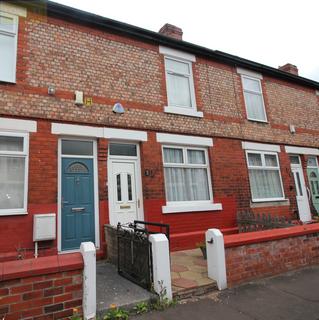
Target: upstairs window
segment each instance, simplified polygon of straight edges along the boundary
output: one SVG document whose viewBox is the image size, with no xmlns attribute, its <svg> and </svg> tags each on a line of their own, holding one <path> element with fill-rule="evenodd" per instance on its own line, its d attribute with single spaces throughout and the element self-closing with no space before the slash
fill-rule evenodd
<svg viewBox="0 0 319 320">
<path fill-rule="evenodd" d="M 165 60 L 165 65 L 167 88 L 168 102 L 169 106 L 174 107 L 186 108 L 191 109 L 195 107 L 194 96 L 194 88 L 191 69 L 192 67 L 191 62 L 182 61 L 166 57 Z"/>
<path fill-rule="evenodd" d="M 0 11 L 0 81 L 14 83 L 16 82 L 16 70 L 17 44 L 18 22 L 18 18 L 17 16 L 6 13 Z"/>
<path fill-rule="evenodd" d="M 247 119 L 255 121 L 267 122 L 267 119 L 264 104 L 261 85 L 260 79 L 255 78 L 246 76 L 247 75 L 242 75 L 243 90 L 245 102 L 247 114 Z"/>
<path fill-rule="evenodd" d="M 185 115 L 197 117 L 203 117 L 203 113 L 197 111 L 193 76 L 192 67 L 192 63 L 196 61 L 195 57 L 194 55 L 163 47 L 160 46 L 160 53 L 164 54 L 165 70 L 166 85 L 168 106 L 165 107 L 165 112 Z"/>
</svg>

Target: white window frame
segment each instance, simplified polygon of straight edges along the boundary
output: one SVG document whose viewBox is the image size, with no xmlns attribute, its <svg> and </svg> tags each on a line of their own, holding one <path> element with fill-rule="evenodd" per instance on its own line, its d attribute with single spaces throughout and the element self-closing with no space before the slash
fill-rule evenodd
<svg viewBox="0 0 319 320">
<path fill-rule="evenodd" d="M 16 83 L 16 73 L 17 55 L 18 35 L 18 27 L 19 19 L 17 15 L 10 14 L 2 11 L 0 11 L 1 15 L 8 18 L 13 19 L 14 27 L 12 32 L 0 28 L 0 34 L 3 35 L 14 38 L 15 46 L 14 56 L 14 60 L 12 68 L 12 78 L 8 78 L 4 79 L 0 78 L 0 82 L 3 82 Z"/>
<path fill-rule="evenodd" d="M 17 215 L 27 214 L 28 194 L 28 179 L 29 157 L 29 134 L 27 133 L 9 132 L 1 131 L 0 136 L 21 137 L 23 138 L 23 151 L 0 151 L 0 157 L 4 156 L 11 157 L 9 156 L 25 158 L 25 165 L 24 186 L 24 195 L 23 208 L 9 209 L 0 209 L 0 216 Z"/>
<path fill-rule="evenodd" d="M 180 56 L 176 56 L 168 54 L 171 51 L 164 51 L 165 53 L 164 57 L 165 73 L 166 88 L 168 105 L 163 108 L 166 113 L 171 113 L 184 115 L 196 117 L 203 117 L 203 113 L 198 111 L 197 110 L 195 91 L 192 64 L 195 59 L 189 60 L 185 59 L 185 55 L 180 54 Z M 168 74 L 175 74 L 187 78 L 189 82 L 190 92 L 191 106 L 175 106 L 170 104 L 169 90 L 168 83 Z M 169 60 L 183 63 L 188 64 L 189 70 L 189 74 L 179 73 L 175 71 L 167 69 L 167 60 Z"/>
<path fill-rule="evenodd" d="M 259 122 L 268 123 L 267 115 L 265 107 L 261 82 L 261 79 L 251 76 L 244 74 L 242 74 L 241 77 L 243 92 L 245 104 L 247 119 L 253 121 Z M 248 108 L 245 96 L 245 92 L 250 93 L 261 96 L 263 111 L 265 116 L 265 120 L 258 119 L 249 117 L 248 110 Z M 248 90 L 244 88 L 244 79 L 247 79 L 257 81 L 259 86 L 260 92 L 255 91 L 251 90 Z"/>
<path fill-rule="evenodd" d="M 278 153 L 274 152 L 265 151 L 247 150 L 246 151 L 246 157 L 248 172 L 249 174 L 249 170 L 259 170 L 257 169 L 264 170 L 277 170 L 279 173 L 280 184 L 282 192 L 282 197 L 272 198 L 253 198 L 253 194 L 251 188 L 251 184 L 250 187 L 252 202 L 265 202 L 282 201 L 286 200 L 285 197 L 282 179 L 281 174 L 280 165 L 278 155 Z M 249 163 L 248 154 L 257 154 L 261 155 L 262 166 L 258 166 L 250 165 Z M 274 155 L 276 156 L 277 164 L 279 164 L 275 167 L 270 167 L 265 165 L 265 155 Z"/>
<path fill-rule="evenodd" d="M 180 168 L 205 168 L 207 171 L 208 184 L 209 192 L 209 200 L 189 201 L 166 201 L 166 206 L 162 206 L 162 212 L 165 213 L 186 212 L 201 211 L 222 210 L 222 205 L 217 203 L 213 203 L 213 196 L 210 166 L 207 148 L 181 145 L 168 145 L 164 144 L 166 145 L 162 145 L 162 150 L 163 168 Z M 165 163 L 164 156 L 164 148 L 174 149 L 178 149 L 182 150 L 183 154 L 183 163 Z M 187 163 L 187 150 L 197 150 L 204 151 L 205 159 L 205 164 L 191 164 Z M 165 197 L 167 198 L 166 190 L 165 173 L 164 177 Z"/>
</svg>

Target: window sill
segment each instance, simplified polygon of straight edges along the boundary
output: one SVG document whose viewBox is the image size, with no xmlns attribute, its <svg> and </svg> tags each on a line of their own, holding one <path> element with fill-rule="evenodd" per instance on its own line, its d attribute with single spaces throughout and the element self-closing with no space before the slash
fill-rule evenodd
<svg viewBox="0 0 319 320">
<path fill-rule="evenodd" d="M 171 213 L 188 212 L 192 212 L 209 211 L 213 211 L 222 210 L 222 204 L 220 203 L 210 203 L 206 204 L 200 204 L 180 205 L 174 205 L 162 206 L 162 213 L 166 214 L 167 213 Z"/>
<path fill-rule="evenodd" d="M 270 123 L 266 120 L 261 120 L 248 118 L 246 119 L 251 122 L 256 122 L 265 124 L 269 124 Z"/>
<path fill-rule="evenodd" d="M 28 213 L 29 212 L 23 211 L 22 212 L 16 211 L 11 212 L 9 211 L 3 211 L 5 212 L 0 212 L 0 216 L 8 216 L 23 215 L 27 215 Z"/>
<path fill-rule="evenodd" d="M 167 113 L 177 114 L 182 115 L 201 118 L 203 117 L 203 112 L 197 111 L 193 109 L 189 109 L 180 107 L 166 106 L 164 108 L 164 112 Z"/>
<path fill-rule="evenodd" d="M 250 206 L 252 208 L 268 207 L 279 206 L 286 206 L 290 205 L 290 203 L 289 199 L 282 199 L 278 200 L 274 200 L 264 201 L 266 200 L 260 201 L 251 201 Z"/>
</svg>

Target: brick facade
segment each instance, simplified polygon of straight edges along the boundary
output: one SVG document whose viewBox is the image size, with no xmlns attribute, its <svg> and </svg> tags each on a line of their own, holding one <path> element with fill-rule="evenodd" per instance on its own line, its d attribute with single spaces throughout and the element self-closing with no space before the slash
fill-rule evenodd
<svg viewBox="0 0 319 320">
<path fill-rule="evenodd" d="M 307 227 L 294 227 L 280 230 L 256 232 L 243 235 L 237 235 L 225 236 L 225 244 L 226 268 L 228 285 L 233 286 L 256 279 L 283 273 L 291 270 L 300 268 L 319 263 L 319 239 L 318 226 L 314 225 Z"/>
<path fill-rule="evenodd" d="M 5 262 L 0 264 L 3 271 L 1 275 L 0 290 L 0 316 L 8 320 L 23 319 L 67 319 L 74 314 L 73 309 L 77 308 L 80 315 L 82 310 L 82 274 L 83 264 L 81 254 L 74 254 L 68 256 L 58 257 L 47 257 L 21 261 Z"/>
<path fill-rule="evenodd" d="M 6 240 L 0 242 L 0 260 L 17 258 L 17 247 L 27 249 L 26 256 L 30 256 L 32 247 L 32 215 L 36 213 L 57 212 L 58 159 L 57 148 L 59 136 L 51 134 L 51 122 L 59 122 L 97 126 L 137 129 L 148 131 L 148 141 L 140 144 L 142 181 L 145 220 L 169 223 L 173 234 L 179 234 L 173 248 L 193 247 L 198 238 L 189 239 L 186 233 L 201 232 L 210 227 L 231 228 L 236 225 L 236 211 L 249 210 L 296 217 L 297 209 L 288 155 L 284 152 L 284 144 L 319 148 L 319 97 L 313 88 L 263 75 L 262 86 L 269 123 L 247 121 L 241 79 L 234 65 L 229 65 L 197 55 L 193 68 L 197 109 L 205 114 L 203 118 L 196 118 L 162 112 L 167 102 L 163 56 L 159 52 L 159 46 L 151 42 L 146 42 L 130 36 L 102 30 L 57 18 L 41 16 L 29 10 L 26 18 L 19 16 L 19 28 L 16 84 L 0 83 L 0 116 L 37 120 L 38 131 L 30 134 L 28 205 L 28 216 L 0 216 L 0 238 Z M 156 140 L 155 132 L 165 132 L 210 137 L 214 138 L 214 146 L 209 148 L 210 166 L 214 201 L 222 203 L 223 211 L 170 214 L 162 215 L 161 206 L 165 204 L 165 195 L 161 146 Z M 276 203 L 258 206 L 251 205 L 251 199 L 245 153 L 241 146 L 243 140 L 280 144 L 281 148 L 279 157 L 285 194 L 288 201 L 281 204 Z M 105 249 L 103 225 L 109 222 L 107 184 L 107 161 L 108 139 L 98 138 L 99 213 L 101 248 Z M 74 90 L 82 90 L 85 96 L 93 98 L 93 105 L 89 107 L 74 105 Z M 56 254 L 57 242 L 44 243 L 45 248 L 39 254 Z M 120 116 L 111 112 L 115 102 L 121 102 L 127 111 Z M 47 93 L 49 84 L 56 88 L 56 94 L 51 96 Z M 296 134 L 291 134 L 289 130 L 290 123 L 296 126 Z M 151 169 L 153 174 L 149 177 L 143 174 L 145 169 Z M 307 157 L 302 156 L 304 165 Z"/>
</svg>

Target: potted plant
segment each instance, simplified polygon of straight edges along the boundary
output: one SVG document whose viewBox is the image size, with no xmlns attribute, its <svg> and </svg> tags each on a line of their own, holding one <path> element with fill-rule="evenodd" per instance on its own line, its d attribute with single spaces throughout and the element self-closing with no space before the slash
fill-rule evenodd
<svg viewBox="0 0 319 320">
<path fill-rule="evenodd" d="M 206 261 L 207 259 L 206 243 L 203 240 L 202 242 L 196 243 L 196 247 L 200 249 L 202 251 L 203 257 Z"/>
</svg>

